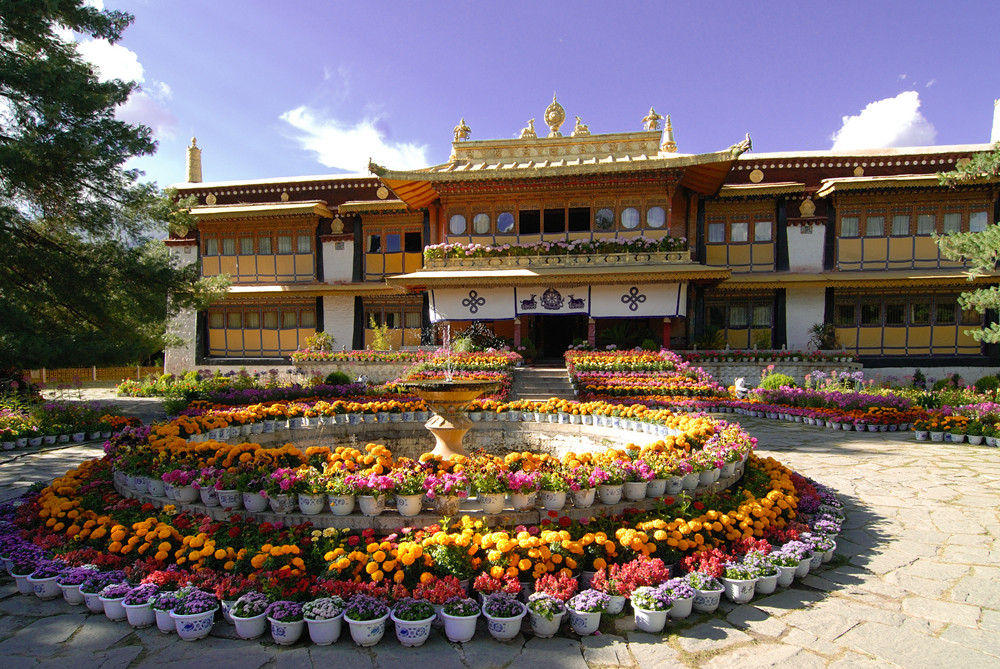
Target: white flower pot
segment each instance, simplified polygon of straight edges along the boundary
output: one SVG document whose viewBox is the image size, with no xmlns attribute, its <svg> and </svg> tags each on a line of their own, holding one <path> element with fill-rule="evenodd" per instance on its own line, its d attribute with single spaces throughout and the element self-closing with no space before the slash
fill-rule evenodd
<svg viewBox="0 0 1000 669">
<path fill-rule="evenodd" d="M 723 465 L 720 477 L 724 478 L 728 478 L 734 475 L 736 463 L 734 462 L 727 462 Z"/>
<path fill-rule="evenodd" d="M 56 576 L 41 578 L 36 578 L 29 576 L 27 580 L 31 585 L 35 596 L 41 600 L 45 601 L 53 599 L 61 595 L 61 590 L 56 580 Z"/>
<path fill-rule="evenodd" d="M 84 596 L 80 591 L 80 584 L 70 585 L 64 585 L 60 584 L 60 588 L 65 601 L 69 604 L 76 606 L 84 603 Z"/>
<path fill-rule="evenodd" d="M 574 632 L 581 636 L 585 636 L 593 634 L 598 631 L 601 617 L 601 612 L 581 612 L 567 607 L 570 624 Z"/>
<path fill-rule="evenodd" d="M 623 493 L 624 498 L 628 501 L 638 501 L 646 498 L 648 484 L 644 481 L 642 482 L 627 482 L 624 484 Z"/>
<path fill-rule="evenodd" d="M 916 430 L 914 434 L 917 441 L 927 441 L 929 437 L 929 432 L 926 430 Z"/>
<path fill-rule="evenodd" d="M 688 491 L 693 490 L 699 486 L 699 472 L 691 472 L 682 477 L 682 484 L 683 490 Z"/>
<path fill-rule="evenodd" d="M 833 547 L 823 553 L 822 562 L 824 563 L 828 562 L 832 560 L 834 556 L 836 548 L 836 542 L 833 542 Z"/>
<path fill-rule="evenodd" d="M 185 641 L 193 641 L 207 637 L 213 626 L 215 613 L 217 609 L 213 609 L 207 612 L 194 614 L 178 614 L 171 612 L 171 617 L 174 621 L 176 630 L 181 639 Z"/>
<path fill-rule="evenodd" d="M 612 615 L 618 615 L 623 611 L 626 600 L 625 596 L 615 595 L 611 595 L 608 603 L 605 608 L 605 613 Z"/>
<path fill-rule="evenodd" d="M 431 632 L 431 626 L 437 616 L 433 615 L 423 620 L 417 621 L 402 620 L 396 617 L 394 613 L 390 613 L 390 618 L 394 623 L 397 640 L 405 647 L 418 647 L 424 644 L 429 637 Z"/>
<path fill-rule="evenodd" d="M 598 494 L 602 504 L 616 504 L 621 500 L 623 492 L 623 485 L 612 485 L 602 484 L 598 486 Z"/>
<path fill-rule="evenodd" d="M 279 645 L 290 645 L 295 643 L 301 636 L 306 624 L 304 620 L 300 620 L 288 622 L 277 620 L 268 616 L 267 620 L 270 625 L 270 629 L 273 640 Z"/>
<path fill-rule="evenodd" d="M 506 495 L 503 493 L 478 493 L 477 498 L 484 513 L 491 514 L 496 514 L 502 512 L 506 503 Z"/>
<path fill-rule="evenodd" d="M 292 493 L 288 494 L 279 494 L 269 495 L 268 502 L 271 509 L 274 513 L 281 514 L 288 514 L 294 512 L 298 507 L 296 494 Z"/>
<path fill-rule="evenodd" d="M 808 573 L 811 567 L 811 557 L 807 557 L 801 560 L 800 560 L 795 572 L 795 576 L 800 578 L 805 577 Z"/>
<path fill-rule="evenodd" d="M 149 602 L 142 604 L 122 604 L 125 611 L 128 622 L 133 628 L 140 629 L 148 627 L 155 623 L 155 615 Z"/>
<path fill-rule="evenodd" d="M 386 495 L 382 494 L 377 496 L 363 495 L 358 496 L 358 503 L 361 513 L 366 516 L 372 517 L 380 515 L 385 509 Z"/>
<path fill-rule="evenodd" d="M 698 486 L 703 487 L 711 484 L 714 480 L 714 471 L 710 469 L 699 472 Z"/>
<path fill-rule="evenodd" d="M 703 613 L 710 613 L 715 611 L 718 607 L 723 593 L 723 589 L 713 590 L 702 590 L 696 589 L 693 607 L 695 611 Z"/>
<path fill-rule="evenodd" d="M 199 498 L 198 490 L 192 486 L 174 486 L 174 498 L 177 503 L 192 503 Z"/>
<path fill-rule="evenodd" d="M 265 511 L 268 507 L 268 498 L 259 492 L 243 492 L 242 495 L 243 507 L 249 512 L 259 513 Z"/>
<path fill-rule="evenodd" d="M 633 606 L 635 623 L 637 628 L 641 631 L 649 633 L 660 633 L 664 628 L 668 614 L 668 610 L 648 610 Z"/>
<path fill-rule="evenodd" d="M 224 509 L 229 510 L 239 509 L 243 507 L 242 498 L 242 494 L 235 490 L 218 490 L 216 491 L 220 506 Z"/>
<path fill-rule="evenodd" d="M 735 603 L 742 604 L 750 601 L 754 597 L 757 579 L 731 579 L 723 577 L 720 579 L 723 585 L 726 597 Z"/>
<path fill-rule="evenodd" d="M 566 491 L 558 491 L 540 490 L 538 493 L 538 501 L 544 510 L 553 510 L 557 511 L 562 509 L 565 505 L 566 499 Z"/>
<path fill-rule="evenodd" d="M 784 587 L 790 586 L 794 580 L 797 568 L 792 566 L 775 565 L 778 572 L 777 585 Z"/>
<path fill-rule="evenodd" d="M 154 614 L 157 627 L 160 632 L 168 634 L 176 632 L 176 625 L 171 615 L 171 611 L 165 611 L 153 608 Z"/>
<path fill-rule="evenodd" d="M 343 495 L 327 494 L 328 507 L 333 515 L 344 516 L 351 514 L 355 507 L 355 497 L 352 495 Z"/>
<path fill-rule="evenodd" d="M 533 612 L 530 612 L 530 616 L 532 631 L 536 637 L 543 638 L 550 638 L 557 634 L 565 612 L 552 616 L 551 620 L 544 617 Z"/>
<path fill-rule="evenodd" d="M 656 498 L 664 496 L 666 488 L 667 480 L 665 479 L 654 479 L 649 481 L 646 488 L 646 496 L 650 498 Z"/>
<path fill-rule="evenodd" d="M 342 626 L 343 612 L 334 618 L 317 620 L 313 619 L 305 618 L 310 638 L 317 645 L 322 646 L 326 646 L 336 642 L 339 638 L 342 630 Z"/>
<path fill-rule="evenodd" d="M 512 506 L 515 511 L 527 511 L 533 508 L 535 503 L 536 493 L 515 493 L 510 494 Z"/>
<path fill-rule="evenodd" d="M 775 592 L 778 581 L 779 575 L 780 574 L 776 573 L 769 576 L 764 576 L 758 577 L 755 593 L 758 594 L 771 594 Z"/>
<path fill-rule="evenodd" d="M 444 621 L 445 634 L 450 641 L 454 643 L 464 643 L 470 641 L 474 636 L 479 613 L 472 616 L 452 616 L 442 611 L 439 615 Z"/>
<path fill-rule="evenodd" d="M 87 593 L 83 593 L 86 607 L 93 613 L 104 614 L 104 606 L 98 593 Z"/>
<path fill-rule="evenodd" d="M 451 516 L 459 512 L 461 504 L 461 499 L 458 495 L 445 496 L 439 495 L 434 498 L 435 508 L 435 512 L 443 516 Z"/>
<path fill-rule="evenodd" d="M 417 515 L 422 511 L 423 495 L 421 494 L 396 496 L 396 508 L 400 515 L 404 517 L 412 517 Z"/>
<path fill-rule="evenodd" d="M 676 599 L 671 607 L 668 611 L 668 615 L 670 618 L 679 619 L 686 618 L 691 614 L 695 597 L 694 596 L 682 599 Z"/>
<path fill-rule="evenodd" d="M 508 641 L 516 637 L 520 630 L 522 621 L 526 614 L 526 608 L 524 604 L 519 602 L 521 609 L 518 615 L 511 617 L 494 617 L 485 612 L 484 614 L 487 620 L 487 627 L 491 635 L 499 641 Z"/>
<path fill-rule="evenodd" d="M 593 505 L 596 494 L 596 488 L 589 488 L 575 491 L 572 491 L 572 497 L 573 503 L 576 508 L 588 508 Z"/>
<path fill-rule="evenodd" d="M 205 487 L 199 488 L 199 494 L 204 505 L 210 507 L 219 506 L 220 503 L 217 491 L 214 487 L 208 486 L 210 487 Z"/>
<path fill-rule="evenodd" d="M 149 494 L 155 497 L 165 497 L 166 494 L 163 481 L 159 478 L 149 477 L 147 481 L 147 487 Z"/>
<path fill-rule="evenodd" d="M 666 479 L 665 490 L 665 494 L 671 496 L 678 495 L 683 489 L 683 477 L 676 476 Z"/>
<path fill-rule="evenodd" d="M 126 619 L 127 615 L 123 603 L 124 596 L 117 598 L 110 598 L 100 597 L 104 610 L 105 616 L 112 621 L 120 621 Z"/>
<path fill-rule="evenodd" d="M 365 647 L 375 646 L 384 636 L 385 628 L 385 623 L 390 614 L 388 613 L 378 619 L 366 621 L 355 621 L 345 615 L 344 619 L 349 625 L 352 638 L 358 646 Z"/>
<path fill-rule="evenodd" d="M 242 639 L 248 640 L 257 638 L 263 635 L 268 628 L 267 614 L 263 612 L 255 616 L 247 617 L 240 617 L 230 614 L 235 626 L 237 635 Z"/>
</svg>

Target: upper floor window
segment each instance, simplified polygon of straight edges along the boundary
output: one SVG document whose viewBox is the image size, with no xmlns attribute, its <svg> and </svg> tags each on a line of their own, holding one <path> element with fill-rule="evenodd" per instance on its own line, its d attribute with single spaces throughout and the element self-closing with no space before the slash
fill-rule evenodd
<svg viewBox="0 0 1000 669">
<path fill-rule="evenodd" d="M 664 208 L 660 206 L 653 206 L 648 209 L 646 215 L 646 223 L 649 228 L 659 228 L 663 227 L 666 221 L 666 216 Z"/>
<path fill-rule="evenodd" d="M 985 230 L 987 226 L 987 211 L 971 211 L 969 217 L 969 232 L 981 232 Z"/>
<path fill-rule="evenodd" d="M 910 214 L 893 214 L 892 221 L 891 236 L 910 236 Z"/>
<path fill-rule="evenodd" d="M 222 255 L 236 255 L 236 240 L 230 237 L 222 238 Z"/>
<path fill-rule="evenodd" d="M 754 242 L 768 242 L 772 240 L 772 221 L 756 221 L 754 224 Z"/>
<path fill-rule="evenodd" d="M 730 241 L 734 243 L 743 243 L 748 241 L 748 223 L 744 222 L 735 222 L 731 224 L 730 231 Z M 723 229 L 723 237 L 724 235 L 724 227 Z"/>
<path fill-rule="evenodd" d="M 708 228 L 708 243 L 726 243 L 726 223 L 709 223 Z"/>
<path fill-rule="evenodd" d="M 473 232 L 477 234 L 490 234 L 491 220 L 489 214 L 483 213 L 474 214 L 473 221 Z"/>
<path fill-rule="evenodd" d="M 467 226 L 466 217 L 462 214 L 453 214 L 449 220 L 449 230 L 450 234 L 457 235 L 465 234 Z"/>
<path fill-rule="evenodd" d="M 860 219 L 856 216 L 845 216 L 841 218 L 841 237 L 859 237 L 859 225 Z"/>
<path fill-rule="evenodd" d="M 636 228 L 639 226 L 640 218 L 638 210 L 633 207 L 627 207 L 621 211 L 621 224 L 623 228 L 631 230 Z"/>
<path fill-rule="evenodd" d="M 880 215 L 876 216 L 868 216 L 866 220 L 866 236 L 871 237 L 880 237 L 885 235 L 885 217 Z"/>
</svg>

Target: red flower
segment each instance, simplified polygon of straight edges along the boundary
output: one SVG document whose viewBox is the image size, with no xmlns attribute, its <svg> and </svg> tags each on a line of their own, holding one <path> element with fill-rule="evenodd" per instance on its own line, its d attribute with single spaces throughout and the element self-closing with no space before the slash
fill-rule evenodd
<svg viewBox="0 0 1000 669">
<path fill-rule="evenodd" d="M 559 513 L 555 510 L 550 510 L 546 513 L 549 517 L 554 518 L 558 517 Z"/>
<path fill-rule="evenodd" d="M 567 516 L 562 516 L 558 522 L 559 526 L 564 528 L 568 527 L 572 524 L 572 520 Z"/>
<path fill-rule="evenodd" d="M 356 535 L 351 535 L 347 540 L 348 545 L 352 547 L 357 546 L 360 542 L 360 537 Z"/>
<path fill-rule="evenodd" d="M 705 504 L 700 501 L 695 501 L 692 505 L 696 510 L 700 510 L 704 509 L 704 505 Z"/>
<path fill-rule="evenodd" d="M 674 504 L 675 504 L 675 499 L 672 497 L 667 497 L 663 500 L 666 505 L 670 506 Z"/>
</svg>

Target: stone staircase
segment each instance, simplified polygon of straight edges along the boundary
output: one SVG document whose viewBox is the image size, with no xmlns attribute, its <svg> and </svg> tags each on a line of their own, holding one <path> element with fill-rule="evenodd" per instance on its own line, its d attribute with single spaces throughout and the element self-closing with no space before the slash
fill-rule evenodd
<svg viewBox="0 0 1000 669">
<path fill-rule="evenodd" d="M 566 369 L 562 366 L 556 367 L 525 367 L 515 368 L 510 399 L 515 400 L 523 400 L 544 401 L 554 397 L 559 399 L 574 400 L 573 388 Z"/>
</svg>

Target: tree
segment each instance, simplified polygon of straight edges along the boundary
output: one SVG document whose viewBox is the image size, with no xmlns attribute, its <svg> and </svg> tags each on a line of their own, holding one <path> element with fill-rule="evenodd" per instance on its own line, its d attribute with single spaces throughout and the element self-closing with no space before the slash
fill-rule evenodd
<svg viewBox="0 0 1000 669">
<path fill-rule="evenodd" d="M 951 260 L 964 260 L 972 264 L 966 273 L 971 282 L 983 274 L 995 271 L 1000 263 L 1000 225 L 988 225 L 984 231 L 978 232 L 958 233 L 935 237 L 942 255 Z M 959 164 L 954 171 L 938 174 L 941 184 L 954 188 L 966 184 L 987 181 L 995 181 L 1000 175 L 1000 143 L 996 143 L 990 151 L 976 154 L 967 163 Z M 1000 286 L 991 286 L 963 292 L 958 302 L 962 309 L 971 309 L 983 314 L 986 310 L 1000 311 Z M 978 330 L 968 331 L 976 340 L 991 343 L 1000 342 L 1000 324 L 993 322 Z"/>
<path fill-rule="evenodd" d="M 71 42 L 56 34 L 60 27 L 115 43 L 133 18 L 124 12 L 98 10 L 79 0 L 24 1 L 0 0 L 0 295 L 0 367 L 128 362 L 142 359 L 162 347 L 169 294 L 172 307 L 200 306 L 220 288 L 198 279 L 198 267 L 177 268 L 158 237 L 164 236 L 168 224 L 184 217 L 179 205 L 151 184 L 140 183 L 138 171 L 123 169 L 127 160 L 156 151 L 149 127 L 131 125 L 115 118 L 115 108 L 126 101 L 137 84 L 115 80 L 101 82 Z"/>
</svg>

